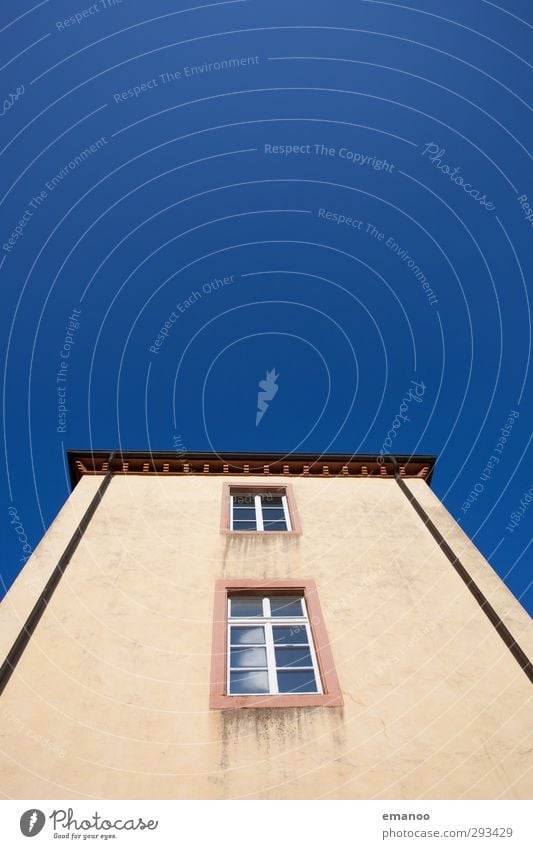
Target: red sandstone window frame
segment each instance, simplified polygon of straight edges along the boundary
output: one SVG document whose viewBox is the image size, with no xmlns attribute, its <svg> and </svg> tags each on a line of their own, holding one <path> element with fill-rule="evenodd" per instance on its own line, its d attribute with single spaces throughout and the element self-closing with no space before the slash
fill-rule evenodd
<svg viewBox="0 0 533 849">
<path fill-rule="evenodd" d="M 335 667 L 315 582 L 309 579 L 294 580 L 217 580 L 215 586 L 214 617 L 213 622 L 210 702 L 210 709 L 222 709 L 292 707 L 338 707 L 344 705 L 339 682 Z M 317 694 L 291 694 L 227 695 L 227 671 L 228 595 L 237 590 L 244 590 L 248 593 L 266 594 L 301 593 L 305 599 L 323 693 Z"/>
<path fill-rule="evenodd" d="M 288 483 L 283 485 L 277 484 L 270 485 L 266 482 L 261 484 L 255 483 L 246 484 L 225 482 L 223 486 L 220 526 L 221 533 L 233 535 L 247 535 L 275 537 L 280 535 L 287 536 L 296 536 L 302 534 L 302 525 L 292 485 Z M 247 530 L 243 531 L 231 529 L 230 511 L 231 507 L 231 494 L 232 490 L 247 492 L 263 493 L 268 492 L 285 495 L 290 520 L 291 530 L 271 531 Z"/>
</svg>

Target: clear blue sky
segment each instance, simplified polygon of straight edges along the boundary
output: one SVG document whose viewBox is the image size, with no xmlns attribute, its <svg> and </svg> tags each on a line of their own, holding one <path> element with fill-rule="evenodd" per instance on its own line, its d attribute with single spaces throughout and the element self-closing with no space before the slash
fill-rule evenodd
<svg viewBox="0 0 533 849">
<path fill-rule="evenodd" d="M 5 589 L 21 569 L 25 538 L 33 548 L 68 495 L 65 448 L 172 449 L 175 440 L 190 450 L 379 452 L 413 380 L 425 386 L 421 399 L 408 401 L 392 450 L 438 454 L 433 488 L 524 605 L 531 611 L 531 454 L 530 305 L 526 289 L 533 263 L 530 80 L 532 9 L 527 0 L 505 2 L 424 0 L 411 8 L 390 2 L 279 0 L 207 3 L 122 1 L 22 3 L 2 7 L 1 248 L 4 428 L 3 515 L 6 542 L 1 574 Z M 277 395 L 256 427 L 258 382 L 273 368 L 279 374 Z M 9 525 L 15 509 L 23 527 Z M 501 433 L 513 410 L 512 427 Z"/>
</svg>

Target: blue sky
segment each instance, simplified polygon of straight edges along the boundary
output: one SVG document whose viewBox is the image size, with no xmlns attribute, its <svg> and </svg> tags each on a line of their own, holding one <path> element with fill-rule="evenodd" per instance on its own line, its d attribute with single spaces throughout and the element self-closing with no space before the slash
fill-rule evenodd
<svg viewBox="0 0 533 849">
<path fill-rule="evenodd" d="M 2 489 L 6 540 L 1 579 L 7 588 L 24 563 L 24 544 L 34 547 L 68 495 L 65 448 L 171 449 L 176 441 L 190 450 L 379 452 L 413 380 L 425 387 L 419 401 L 410 401 L 394 440 L 394 451 L 438 454 L 433 488 L 527 609 L 531 610 L 531 464 L 530 304 L 527 289 L 533 260 L 528 49 L 533 21 L 527 1 L 454 3 L 432 0 L 408 8 L 395 3 L 255 0 L 199 4 L 161 2 L 23 3 L 2 8 L 1 241 L 4 438 Z M 276 396 L 256 427 L 258 384 L 272 368 L 278 375 Z"/>
</svg>

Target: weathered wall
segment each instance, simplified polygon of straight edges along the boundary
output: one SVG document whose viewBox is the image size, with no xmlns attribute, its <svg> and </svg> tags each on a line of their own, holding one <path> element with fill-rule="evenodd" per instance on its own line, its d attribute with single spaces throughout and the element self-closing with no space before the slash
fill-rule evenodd
<svg viewBox="0 0 533 849">
<path fill-rule="evenodd" d="M 231 537 L 218 531 L 223 477 L 119 477 L 114 478 L 69 568 L 0 701 L 0 787 L 7 796 L 19 798 L 460 798 L 522 798 L 532 793 L 527 778 L 531 699 L 526 677 L 392 480 L 291 478 L 303 524 L 302 537 Z M 317 584 L 345 701 L 344 708 L 209 711 L 208 700 L 214 580 L 220 578 L 313 578 Z M 493 602 L 528 640 L 529 617 L 507 592 L 473 546 L 458 531 L 464 565 L 488 576 Z M 444 522 L 450 519 L 422 481 L 410 484 Z M 51 572 L 55 555 L 42 549 L 40 568 Z M 0 623 L 9 622 L 12 592 L 2 604 Z M 26 587 L 28 609 L 38 593 Z M 85 493 L 100 480 L 84 479 Z M 15 592 L 25 593 L 21 576 Z"/>
</svg>

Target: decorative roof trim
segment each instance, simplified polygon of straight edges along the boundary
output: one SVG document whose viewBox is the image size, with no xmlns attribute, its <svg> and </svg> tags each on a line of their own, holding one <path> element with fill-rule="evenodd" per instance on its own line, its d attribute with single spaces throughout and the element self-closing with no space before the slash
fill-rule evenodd
<svg viewBox="0 0 533 849">
<path fill-rule="evenodd" d="M 393 461 L 386 459 L 378 463 L 377 455 L 303 454 L 273 454 L 249 452 L 245 453 L 225 452 L 125 451 L 116 450 L 112 464 L 112 474 L 171 476 L 176 475 L 246 476 L 317 477 L 374 477 L 395 479 Z M 68 450 L 67 454 L 72 488 L 85 475 L 105 475 L 109 470 L 110 451 Z M 430 483 L 436 460 L 434 455 L 396 455 L 401 477 L 410 478 L 421 478 Z"/>
</svg>

